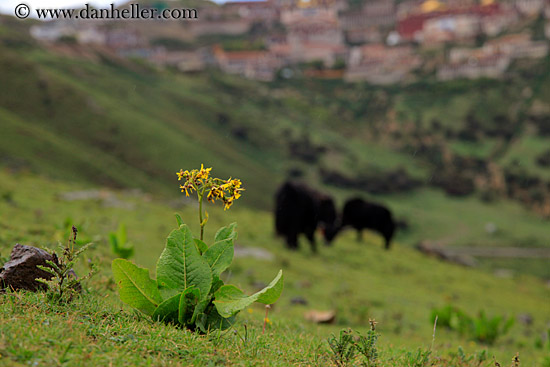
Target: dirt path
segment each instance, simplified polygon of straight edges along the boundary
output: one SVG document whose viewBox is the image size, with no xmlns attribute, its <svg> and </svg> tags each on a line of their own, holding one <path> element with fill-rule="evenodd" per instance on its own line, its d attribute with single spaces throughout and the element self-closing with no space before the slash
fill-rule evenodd
<svg viewBox="0 0 550 367">
<path fill-rule="evenodd" d="M 467 266 L 477 266 L 476 257 L 495 258 L 527 258 L 550 259 L 550 248 L 535 248 L 513 247 L 460 247 L 446 246 L 438 242 L 432 242 L 424 241 L 417 245 L 417 249 L 423 253 L 437 257 L 444 260 L 461 264 Z"/>
</svg>

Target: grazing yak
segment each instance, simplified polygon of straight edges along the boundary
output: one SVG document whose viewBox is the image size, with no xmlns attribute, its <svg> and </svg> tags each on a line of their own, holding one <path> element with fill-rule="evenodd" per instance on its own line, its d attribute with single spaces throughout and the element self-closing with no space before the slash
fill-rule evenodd
<svg viewBox="0 0 550 367">
<path fill-rule="evenodd" d="M 277 191 L 275 199 L 276 203 L 275 210 L 275 227 L 277 235 L 284 237 L 288 248 L 294 250 L 298 249 L 298 237 L 300 233 L 304 233 L 310 243 L 312 251 L 316 253 L 316 244 L 314 234 L 316 229 L 319 225 L 323 228 L 325 233 L 334 231 L 335 222 L 337 217 L 335 206 L 332 198 L 316 191 L 303 184 L 289 182 L 285 182 Z"/>
<path fill-rule="evenodd" d="M 362 240 L 362 229 L 370 229 L 379 233 L 384 237 L 386 250 L 390 248 L 391 240 L 396 228 L 396 224 L 393 219 L 390 210 L 383 206 L 378 204 L 365 201 L 359 198 L 349 200 L 345 203 L 340 223 L 329 232 L 325 233 L 330 242 L 338 233 L 342 229 L 347 226 L 351 226 L 357 230 L 358 240 Z"/>
</svg>

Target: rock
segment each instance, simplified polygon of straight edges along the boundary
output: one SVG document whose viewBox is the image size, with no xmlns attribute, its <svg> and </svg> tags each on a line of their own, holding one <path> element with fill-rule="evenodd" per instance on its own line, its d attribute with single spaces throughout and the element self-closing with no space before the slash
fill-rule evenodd
<svg viewBox="0 0 550 367">
<path fill-rule="evenodd" d="M 307 305 L 308 303 L 308 301 L 304 298 L 300 296 L 296 296 L 296 297 L 291 298 L 290 303 L 293 305 Z"/>
<path fill-rule="evenodd" d="M 306 320 L 311 321 L 315 323 L 326 324 L 331 324 L 335 321 L 336 313 L 336 312 L 332 310 L 328 311 L 322 311 L 313 310 L 306 312 L 304 316 Z"/>
<path fill-rule="evenodd" d="M 491 234 L 495 234 L 498 230 L 498 228 L 496 224 L 492 222 L 488 222 L 487 224 L 486 222 L 485 229 L 486 233 Z"/>
<path fill-rule="evenodd" d="M 234 257 L 237 258 L 251 257 L 255 259 L 261 260 L 272 261 L 274 260 L 274 255 L 270 252 L 264 249 L 256 247 L 243 247 L 235 244 L 234 249 Z"/>
<path fill-rule="evenodd" d="M 526 326 L 531 326 L 533 323 L 533 318 L 531 314 L 527 313 L 522 313 L 517 315 L 517 320 L 521 323 Z"/>
<path fill-rule="evenodd" d="M 16 290 L 23 289 L 32 291 L 43 290 L 47 289 L 45 285 L 35 280 L 36 278 L 51 279 L 51 274 L 38 268 L 37 265 L 49 266 L 46 262 L 48 260 L 58 264 L 58 260 L 55 254 L 51 254 L 44 250 L 35 247 L 16 244 L 12 250 L 10 260 L 4 264 L 0 274 L 0 289 L 9 288 Z"/>
</svg>

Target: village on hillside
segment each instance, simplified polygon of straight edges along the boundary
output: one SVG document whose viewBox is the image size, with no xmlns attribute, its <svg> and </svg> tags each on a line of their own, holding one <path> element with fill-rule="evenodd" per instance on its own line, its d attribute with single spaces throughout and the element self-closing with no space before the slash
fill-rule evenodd
<svg viewBox="0 0 550 367">
<path fill-rule="evenodd" d="M 433 75 L 438 80 L 489 78 L 502 78 L 513 62 L 519 59 L 539 59 L 548 56 L 550 41 L 550 0 L 366 0 L 267 0 L 262 1 L 230 2 L 220 5 L 207 1 L 197 9 L 198 19 L 162 20 L 52 20 L 32 27 L 31 33 L 34 38 L 47 43 L 71 42 L 110 50 L 123 57 L 142 58 L 155 65 L 176 68 L 183 72 L 195 72 L 210 68 L 219 68 L 224 72 L 262 81 L 271 81 L 277 77 L 292 78 L 298 73 L 313 77 L 341 79 L 350 82 L 365 81 L 372 84 L 387 85 L 414 81 L 421 75 Z M 165 7 L 175 5 L 159 1 L 149 6 Z"/>
</svg>

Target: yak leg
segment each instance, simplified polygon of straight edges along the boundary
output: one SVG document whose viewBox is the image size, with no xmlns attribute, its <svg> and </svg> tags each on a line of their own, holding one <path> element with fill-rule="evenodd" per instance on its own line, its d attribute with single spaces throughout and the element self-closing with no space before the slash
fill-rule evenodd
<svg viewBox="0 0 550 367">
<path fill-rule="evenodd" d="M 362 231 L 361 229 L 357 229 L 357 242 L 362 242 L 363 240 Z"/>
<path fill-rule="evenodd" d="M 389 228 L 387 232 L 383 235 L 385 239 L 385 249 L 388 250 L 389 250 L 391 243 L 392 238 L 393 236 L 394 230 L 393 228 Z"/>
<path fill-rule="evenodd" d="M 291 232 L 287 237 L 287 247 L 291 250 L 297 250 L 298 248 L 298 233 L 294 232 Z"/>
<path fill-rule="evenodd" d="M 317 252 L 317 248 L 315 239 L 314 235 L 315 231 L 313 230 L 306 232 L 306 236 L 310 243 L 311 248 L 313 253 L 315 253 Z"/>
<path fill-rule="evenodd" d="M 389 250 L 391 243 L 391 237 L 385 237 L 385 250 Z"/>
</svg>

